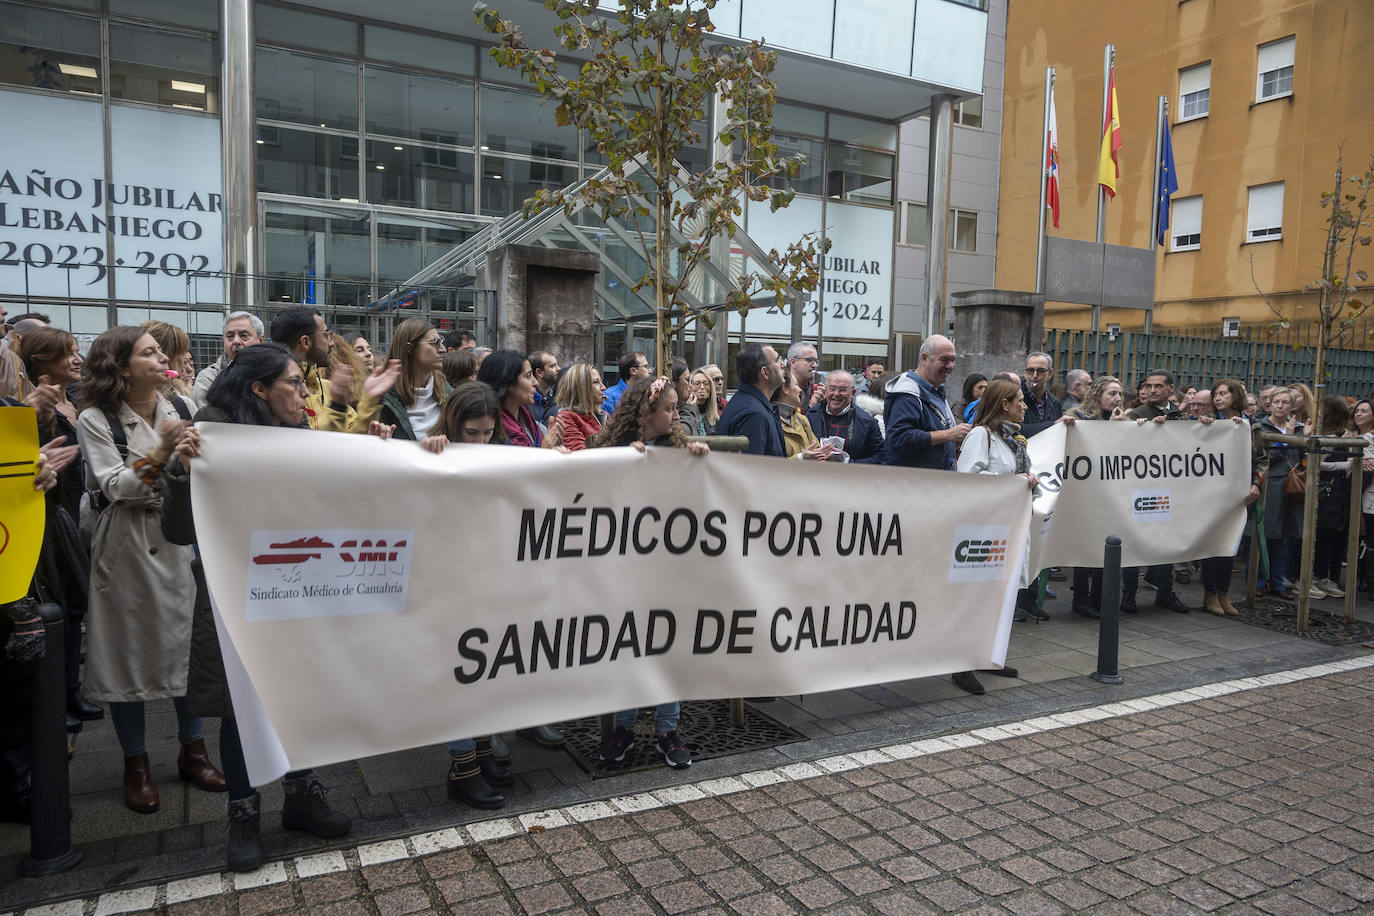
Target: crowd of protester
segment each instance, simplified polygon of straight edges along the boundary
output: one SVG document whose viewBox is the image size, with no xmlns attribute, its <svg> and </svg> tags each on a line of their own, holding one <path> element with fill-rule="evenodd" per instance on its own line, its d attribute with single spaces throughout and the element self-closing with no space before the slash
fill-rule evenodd
<svg viewBox="0 0 1374 916">
<path fill-rule="evenodd" d="M 228 867 L 245 871 L 261 864 L 260 794 L 250 786 L 194 535 L 189 480 L 203 449 L 195 422 L 204 421 L 335 431 L 414 441 L 436 453 L 455 443 L 544 448 L 567 452 L 599 447 L 680 448 L 704 457 L 706 436 L 745 436 L 749 454 L 807 461 L 848 462 L 1023 477 L 1036 490 L 1025 440 L 1057 423 L 1194 421 L 1246 424 L 1253 439 L 1247 502 L 1263 533 L 1258 587 L 1291 600 L 1301 532 L 1301 503 L 1284 486 L 1302 457 L 1298 447 L 1261 440 L 1261 433 L 1306 434 L 1315 403 L 1305 385 L 1265 386 L 1254 396 L 1237 379 L 1216 379 L 1207 388 L 1181 387 L 1167 370 L 1149 370 L 1131 394 L 1120 379 L 1074 368 L 1058 380 L 1051 356 L 1040 352 L 991 377 L 969 374 L 956 401 L 945 388 L 958 358 L 953 341 L 938 335 L 925 340 L 913 370 L 889 373 L 882 362 L 822 374 L 817 347 L 799 341 L 782 356 L 771 345 L 745 344 L 736 355 L 737 391 L 727 399 L 724 371 L 715 364 L 694 369 L 678 358 L 657 377 L 644 353 L 624 353 L 609 388 L 597 366 L 581 361 L 562 366 L 558 354 L 483 348 L 468 330 L 444 334 L 422 318 L 405 318 L 378 347 L 361 334 L 335 335 L 315 309 L 292 306 L 266 325 L 249 311 L 226 315 L 219 359 L 196 372 L 186 331 L 158 321 L 105 331 L 81 354 L 74 336 L 35 313 L 12 319 L 0 351 L 0 394 L 5 405 L 36 408 L 43 456 L 36 484 L 46 491 L 47 527 L 30 597 L 9 607 L 1 623 L 6 650 L 0 674 L 10 699 L 0 707 L 0 819 L 27 818 L 27 665 L 43 640 L 34 602 L 52 602 L 65 610 L 68 729 L 110 715 L 124 760 L 123 801 L 136 813 L 158 811 L 159 797 L 144 739 L 145 704 L 170 700 L 177 716 L 179 777 L 204 791 L 228 793 Z M 1320 456 L 1314 598 L 1341 597 L 1352 462 L 1374 471 L 1374 404 L 1327 396 L 1321 435 L 1363 437 L 1363 453 L 1334 450 Z M 505 735 L 458 737 L 449 744 L 448 795 L 480 809 L 500 808 L 515 781 Z M 1249 556 L 1244 543 L 1239 555 L 1145 569 L 1158 608 L 1188 613 L 1173 584 L 1201 576 L 1205 611 L 1222 616 L 1238 614 L 1229 597 L 1233 569 Z M 297 771 L 284 778 L 283 827 L 334 838 L 352 829 L 313 771 Z M 655 749 L 674 768 L 691 766 L 691 753 L 678 731 L 680 707 L 673 701 L 654 709 Z M 1072 612 L 1098 618 L 1103 594 L 1102 569 L 1074 569 Z M 638 709 L 618 711 L 601 759 L 620 763 L 635 745 Z M 1016 599 L 1016 620 L 1046 618 L 1036 570 L 1025 569 Z M 1122 612 L 1136 613 L 1141 570 L 1122 570 Z M 544 747 L 560 747 L 565 737 L 545 724 L 515 733 Z M 204 717 L 219 719 L 218 765 L 213 763 L 202 732 Z M 985 691 L 974 672 L 960 672 L 952 680 L 971 694 Z M 1365 526 L 1374 525 L 1374 488 L 1362 497 Z M 1017 677 L 1006 665 L 987 673 Z"/>
</svg>

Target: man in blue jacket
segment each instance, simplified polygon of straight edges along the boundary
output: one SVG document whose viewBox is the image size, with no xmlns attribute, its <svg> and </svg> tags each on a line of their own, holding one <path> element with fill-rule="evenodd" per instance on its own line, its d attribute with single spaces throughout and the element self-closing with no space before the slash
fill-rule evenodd
<svg viewBox="0 0 1374 916">
<path fill-rule="evenodd" d="M 918 367 L 893 379 L 887 384 L 884 411 L 886 437 L 883 464 L 945 470 L 955 469 L 957 446 L 966 436 L 971 428 L 968 423 L 956 422 L 943 387 L 955 364 L 956 352 L 952 341 L 941 335 L 933 335 L 923 342 L 919 352 Z"/>
<path fill-rule="evenodd" d="M 736 365 L 739 387 L 720 416 L 716 431 L 718 435 L 749 437 L 749 444 L 745 451 L 750 454 L 785 457 L 782 428 L 771 398 L 783 381 L 783 365 L 774 347 L 755 344 L 743 346 L 737 354 Z"/>
<path fill-rule="evenodd" d="M 613 413 L 620 399 L 631 383 L 639 379 L 648 377 L 650 373 L 648 360 L 644 354 L 635 352 L 625 352 L 618 362 L 619 381 L 604 393 L 602 409 L 608 416 Z"/>
<path fill-rule="evenodd" d="M 944 385 L 957 361 L 954 343 L 942 335 L 934 335 L 924 341 L 919 351 L 918 368 L 894 379 L 887 384 L 884 405 L 886 437 L 883 464 L 954 471 L 958 445 L 971 429 L 969 423 L 957 423 L 947 399 Z M 986 691 L 972 671 L 954 673 L 951 678 L 957 686 L 974 695 L 981 695 Z M 999 676 L 1017 677 L 1016 668 L 1005 666 L 988 672 Z"/>
<path fill-rule="evenodd" d="M 834 436 L 843 439 L 842 449 L 852 462 L 871 463 L 882 463 L 884 439 L 876 420 L 866 411 L 855 406 L 855 389 L 853 377 L 848 371 L 838 370 L 829 373 L 825 380 L 823 401 L 805 414 L 818 440 Z"/>
</svg>

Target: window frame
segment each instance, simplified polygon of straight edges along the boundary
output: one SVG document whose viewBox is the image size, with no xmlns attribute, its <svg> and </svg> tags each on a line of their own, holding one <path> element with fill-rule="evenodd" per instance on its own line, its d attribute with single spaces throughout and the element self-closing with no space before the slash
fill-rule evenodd
<svg viewBox="0 0 1374 916">
<path fill-rule="evenodd" d="M 1255 97 L 1255 104 L 1292 96 L 1295 73 L 1296 43 L 1296 35 L 1290 35 L 1257 46 Z M 1288 61 L 1286 65 L 1265 70 L 1259 69 L 1264 65 L 1262 59 L 1267 49 L 1277 48 L 1286 44 L 1289 48 Z M 1281 75 L 1275 79 L 1281 82 L 1283 70 L 1287 70 L 1288 85 L 1286 90 L 1266 95 L 1263 90 L 1266 75 L 1276 73 Z"/>
<path fill-rule="evenodd" d="M 1285 195 L 1285 181 L 1277 181 L 1248 186 L 1247 191 L 1247 220 L 1244 244 L 1253 244 L 1277 241 L 1281 241 L 1283 237 L 1283 210 Z M 1261 204 L 1269 203 L 1263 199 L 1266 189 L 1277 189 L 1278 198 L 1277 213 L 1277 225 L 1256 226 L 1255 209 L 1256 190 L 1262 192 Z M 1256 236 L 1256 232 L 1262 233 Z"/>
<path fill-rule="evenodd" d="M 1210 113 L 1210 87 L 1211 61 L 1209 60 L 1178 70 L 1178 117 L 1175 123 L 1180 123 L 1207 118 Z M 1194 73 L 1206 68 L 1206 76 L 1205 85 L 1190 92 L 1185 93 L 1185 75 Z M 1186 114 L 1187 98 L 1198 96 L 1204 92 L 1207 97 L 1203 100 L 1204 110 L 1200 113 Z"/>
<path fill-rule="evenodd" d="M 1169 246 L 1169 253 L 1178 252 L 1196 251 L 1201 249 L 1201 239 L 1203 196 L 1199 194 L 1175 199 L 1171 203 L 1170 207 Z M 1191 201 L 1197 201 L 1196 232 L 1191 232 L 1181 235 L 1179 233 L 1178 207 L 1186 202 L 1191 205 Z M 1185 240 L 1180 244 L 1180 238 Z"/>
</svg>

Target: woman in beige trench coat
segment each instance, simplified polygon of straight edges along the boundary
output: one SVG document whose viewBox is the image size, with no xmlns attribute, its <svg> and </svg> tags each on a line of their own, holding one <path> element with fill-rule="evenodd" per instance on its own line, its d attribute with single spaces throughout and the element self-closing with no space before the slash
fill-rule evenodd
<svg viewBox="0 0 1374 916">
<path fill-rule="evenodd" d="M 152 336 L 139 328 L 117 327 L 102 334 L 92 345 L 86 359 L 78 434 L 87 469 L 87 485 L 102 508 L 92 538 L 92 569 L 87 623 L 86 692 L 90 699 L 108 702 L 114 727 L 125 757 L 123 787 L 125 804 L 136 812 L 150 813 L 159 807 L 158 791 L 150 775 L 144 737 L 144 701 L 171 697 L 176 707 L 182 751 L 177 760 L 179 777 L 209 791 L 225 791 L 224 775 L 210 762 L 203 741 L 201 720 L 186 713 L 185 704 L 194 586 L 190 568 L 193 549 L 171 544 L 161 534 L 159 476 L 173 449 L 184 435 L 195 435 L 174 404 L 157 393 L 166 383 L 167 359 Z"/>
</svg>

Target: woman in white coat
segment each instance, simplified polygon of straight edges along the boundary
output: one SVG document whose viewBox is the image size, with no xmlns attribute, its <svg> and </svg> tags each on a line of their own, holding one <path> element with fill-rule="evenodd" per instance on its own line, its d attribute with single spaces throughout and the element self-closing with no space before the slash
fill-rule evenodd
<svg viewBox="0 0 1374 916">
<path fill-rule="evenodd" d="M 1027 409 L 1020 385 L 1007 380 L 997 379 L 988 383 L 983 393 L 972 428 L 962 443 L 957 468 L 959 472 L 1003 475 L 1016 474 L 1024 477 L 1033 494 L 1038 487 L 1038 480 L 1031 470 L 1024 437 L 1019 435 L 1020 425 Z M 1028 539 L 1023 549 L 1017 605 L 1018 616 L 1034 613 L 1035 591 L 1030 588 L 1029 545 Z M 983 690 L 970 671 L 954 675 L 955 683 L 971 693 L 978 694 Z M 1018 673 L 1013 667 L 1005 666 L 988 672 L 1001 676 L 1016 677 Z"/>
<path fill-rule="evenodd" d="M 191 574 L 192 548 L 170 544 L 161 534 L 161 470 L 184 435 L 197 435 L 186 420 L 191 410 L 160 395 L 167 382 L 168 360 L 152 335 L 139 328 L 117 327 L 105 332 L 93 343 L 86 359 L 78 434 L 87 469 L 87 485 L 100 509 L 92 541 L 92 568 L 87 622 L 86 697 L 109 703 L 113 725 L 125 757 L 123 787 L 125 804 L 138 813 L 152 813 L 160 806 L 144 743 L 144 702 L 172 697 L 176 709 L 182 750 L 177 762 L 179 777 L 209 791 L 225 791 L 224 775 L 210 762 L 203 739 L 201 720 L 187 713 L 185 703 L 195 585 Z"/>
</svg>

